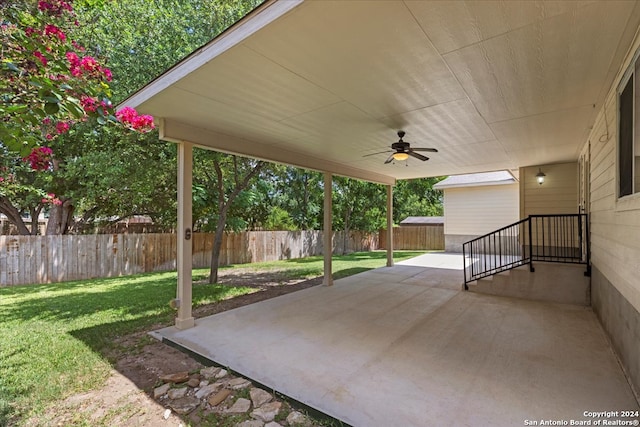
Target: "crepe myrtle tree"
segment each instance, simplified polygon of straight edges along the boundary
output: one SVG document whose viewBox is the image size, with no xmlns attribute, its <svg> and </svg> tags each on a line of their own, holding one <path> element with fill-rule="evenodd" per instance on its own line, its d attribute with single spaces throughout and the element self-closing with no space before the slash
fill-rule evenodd
<svg viewBox="0 0 640 427">
<path fill-rule="evenodd" d="M 109 83 L 112 79 L 111 71 L 96 58 L 86 54 L 85 48 L 72 39 L 73 31 L 78 25 L 71 1 L 56 0 L 42 1 L 9 0 L 0 5 L 3 18 L 0 27 L 2 42 L 0 74 L 0 149 L 4 156 L 0 171 L 0 212 L 5 214 L 23 234 L 28 231 L 22 222 L 20 208 L 13 197 L 19 194 L 40 198 L 40 205 L 50 205 L 50 215 L 54 220 L 48 234 L 64 233 L 64 217 L 69 218 L 72 212 L 71 201 L 59 198 L 35 185 L 36 178 L 25 179 L 23 166 L 27 165 L 32 173 L 46 174 L 55 171 L 59 165 L 52 148 L 59 137 L 66 134 L 77 124 L 83 122 L 94 122 L 99 125 L 117 125 L 142 133 L 151 131 L 154 127 L 152 116 L 138 114 L 134 108 L 126 107 L 116 111 L 110 100 L 111 94 Z"/>
</svg>

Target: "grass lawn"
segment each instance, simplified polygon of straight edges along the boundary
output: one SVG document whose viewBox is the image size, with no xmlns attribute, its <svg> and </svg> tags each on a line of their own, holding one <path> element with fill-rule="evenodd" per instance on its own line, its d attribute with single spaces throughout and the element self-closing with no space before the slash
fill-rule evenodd
<svg viewBox="0 0 640 427">
<path fill-rule="evenodd" d="M 11 417 L 40 412 L 49 404 L 73 394 L 99 387 L 108 375 L 112 362 L 102 355 L 118 350 L 112 339 L 134 332 L 171 323 L 175 313 L 168 307 L 168 301 L 175 296 L 176 272 L 165 272 L 113 278 L 88 280 L 45 285 L 20 286 L 0 289 L 0 426 L 6 425 Z M 282 271 L 287 278 L 311 278 L 322 274 L 323 257 L 310 258 L 225 267 L 263 271 Z M 333 265 L 334 277 L 339 278 L 386 265 L 386 253 L 377 251 L 334 257 Z M 212 303 L 255 291 L 249 287 L 233 287 L 222 285 L 194 286 L 193 296 L 194 306 Z M 401 251 L 394 253 L 394 259 L 400 260 L 419 255 L 424 252 Z M 194 270 L 194 281 L 206 279 L 207 270 Z"/>
</svg>

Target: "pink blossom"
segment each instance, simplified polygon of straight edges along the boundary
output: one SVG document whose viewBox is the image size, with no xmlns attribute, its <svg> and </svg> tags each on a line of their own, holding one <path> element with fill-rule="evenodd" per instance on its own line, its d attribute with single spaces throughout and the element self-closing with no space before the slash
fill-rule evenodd
<svg viewBox="0 0 640 427">
<path fill-rule="evenodd" d="M 43 124 L 45 125 L 49 125 L 51 123 L 51 119 L 49 117 L 45 117 L 42 121 Z"/>
<path fill-rule="evenodd" d="M 56 205 L 62 205 L 63 203 L 60 199 L 56 197 L 54 193 L 48 193 L 47 196 L 41 199 L 41 203 L 46 204 L 50 203 Z"/>
<path fill-rule="evenodd" d="M 69 131 L 69 125 L 65 122 L 58 122 L 56 125 L 56 129 L 58 133 L 59 134 L 63 134 Z"/>
<path fill-rule="evenodd" d="M 49 133 L 48 132 L 45 136 L 45 137 L 47 140 L 51 140 L 53 139 L 53 135 Z"/>
<path fill-rule="evenodd" d="M 99 69 L 99 65 L 95 58 L 94 58 L 90 56 L 84 56 L 80 62 L 80 66 L 85 70 L 90 72 L 95 71 Z"/>
<path fill-rule="evenodd" d="M 28 156 L 24 157 L 23 161 L 30 163 L 30 167 L 34 170 L 42 171 L 50 169 L 51 164 L 51 160 L 52 150 L 48 147 L 35 147 Z"/>
<path fill-rule="evenodd" d="M 112 81 L 112 74 L 111 70 L 107 68 L 103 68 L 102 71 L 107 81 Z"/>
<path fill-rule="evenodd" d="M 65 11 L 70 12 L 68 13 L 73 13 L 73 9 L 70 3 L 65 1 L 57 0 L 53 0 L 49 1 L 38 1 L 38 9 L 43 12 L 50 14 L 50 15 L 59 16 Z"/>
<path fill-rule="evenodd" d="M 68 51 L 65 55 L 71 66 L 79 66 L 80 62 L 78 55 L 74 52 Z"/>
<path fill-rule="evenodd" d="M 116 113 L 116 118 L 122 123 L 126 125 L 132 129 L 141 132 L 148 132 L 155 128 L 153 121 L 153 117 L 149 115 L 138 115 L 137 111 L 130 107 L 124 107 Z"/>
<path fill-rule="evenodd" d="M 97 108 L 96 102 L 98 101 L 94 98 L 86 95 L 83 95 L 80 100 L 82 107 L 87 111 L 91 112 L 95 112 Z"/>
<path fill-rule="evenodd" d="M 46 66 L 48 62 L 47 58 L 40 52 L 39 51 L 35 51 L 34 54 L 40 61 L 42 64 L 42 65 Z"/>
<path fill-rule="evenodd" d="M 116 113 L 116 117 L 122 122 L 129 123 L 131 123 L 133 119 L 137 116 L 137 111 L 131 107 L 126 106 L 120 110 Z"/>
<path fill-rule="evenodd" d="M 60 40 L 64 42 L 66 39 L 66 34 L 59 28 L 54 25 L 48 23 L 45 27 L 44 34 L 47 35 L 52 35 L 57 36 Z"/>
</svg>

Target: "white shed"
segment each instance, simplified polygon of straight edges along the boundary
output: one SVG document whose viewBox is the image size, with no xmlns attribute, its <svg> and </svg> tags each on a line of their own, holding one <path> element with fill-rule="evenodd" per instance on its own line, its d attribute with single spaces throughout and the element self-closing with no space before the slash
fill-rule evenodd
<svg viewBox="0 0 640 427">
<path fill-rule="evenodd" d="M 444 191 L 445 243 L 445 250 L 451 252 L 462 252 L 462 243 L 505 226 L 519 220 L 519 185 L 517 179 L 508 171 L 491 172 L 451 176 L 433 186 Z"/>
</svg>

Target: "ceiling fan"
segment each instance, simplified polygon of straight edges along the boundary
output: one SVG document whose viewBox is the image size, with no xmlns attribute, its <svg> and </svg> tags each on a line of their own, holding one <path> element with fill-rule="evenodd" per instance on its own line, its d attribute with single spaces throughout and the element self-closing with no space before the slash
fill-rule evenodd
<svg viewBox="0 0 640 427">
<path fill-rule="evenodd" d="M 438 153 L 438 150 L 434 148 L 411 148 L 409 143 L 402 140 L 405 135 L 405 132 L 401 130 L 397 132 L 400 141 L 391 144 L 391 150 L 387 150 L 380 152 L 368 154 L 362 157 L 372 156 L 392 151 L 392 153 L 384 163 L 387 164 L 395 160 L 398 161 L 402 161 L 406 160 L 411 156 L 423 161 L 429 160 L 429 158 L 416 152 L 418 151 Z"/>
</svg>

